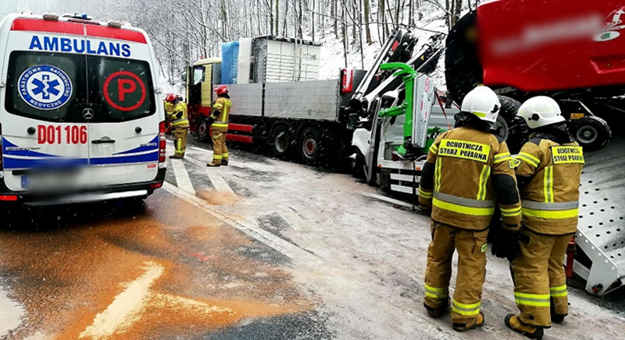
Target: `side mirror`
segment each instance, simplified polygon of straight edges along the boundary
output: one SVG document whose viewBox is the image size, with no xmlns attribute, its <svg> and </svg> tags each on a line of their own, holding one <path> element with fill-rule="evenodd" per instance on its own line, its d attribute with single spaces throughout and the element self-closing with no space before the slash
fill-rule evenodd
<svg viewBox="0 0 625 340">
<path fill-rule="evenodd" d="M 183 72 L 181 75 L 181 79 L 183 87 L 184 86 L 186 86 L 187 80 L 187 72 Z"/>
</svg>

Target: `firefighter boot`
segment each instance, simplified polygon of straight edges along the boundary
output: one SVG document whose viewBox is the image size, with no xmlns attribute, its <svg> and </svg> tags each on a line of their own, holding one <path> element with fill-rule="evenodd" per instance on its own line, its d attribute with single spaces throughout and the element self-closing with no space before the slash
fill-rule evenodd
<svg viewBox="0 0 625 340">
<path fill-rule="evenodd" d="M 207 163 L 207 167 L 220 167 L 221 165 L 222 164 L 217 164 L 213 162 L 209 162 L 211 163 Z"/>
<path fill-rule="evenodd" d="M 441 316 L 447 312 L 450 304 L 449 299 L 447 299 L 447 301 L 445 305 L 440 308 L 433 308 L 424 303 L 424 306 L 428 315 L 432 318 L 437 318 Z"/>
<path fill-rule="evenodd" d="M 224 159 L 223 159 L 221 163 L 222 166 L 228 166 L 228 160 Z"/>
<path fill-rule="evenodd" d="M 555 299 L 551 298 L 551 305 L 550 303 L 551 309 L 551 319 L 552 323 L 562 324 L 566 315 L 560 314 L 557 313 L 555 309 L 555 304 L 553 300 Z"/>
<path fill-rule="evenodd" d="M 505 323 L 507 327 L 531 339 L 541 340 L 544 334 L 543 328 L 523 324 L 516 315 L 512 314 L 508 314 L 505 319 Z"/>
<path fill-rule="evenodd" d="M 463 324 L 453 323 L 453 328 L 454 330 L 459 332 L 463 332 L 483 326 L 485 322 L 484 314 L 480 311 L 476 318 L 472 321 L 465 324 Z"/>
</svg>

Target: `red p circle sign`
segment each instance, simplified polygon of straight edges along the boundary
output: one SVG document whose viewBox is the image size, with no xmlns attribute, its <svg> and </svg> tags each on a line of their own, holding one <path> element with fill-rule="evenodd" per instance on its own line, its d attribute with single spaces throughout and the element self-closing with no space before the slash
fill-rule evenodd
<svg viewBox="0 0 625 340">
<path fill-rule="evenodd" d="M 121 111 L 132 111 L 137 109 L 145 102 L 146 96 L 146 90 L 145 85 L 141 79 L 134 73 L 127 71 L 119 71 L 110 75 L 105 81 L 103 89 L 105 99 L 110 106 Z"/>
</svg>

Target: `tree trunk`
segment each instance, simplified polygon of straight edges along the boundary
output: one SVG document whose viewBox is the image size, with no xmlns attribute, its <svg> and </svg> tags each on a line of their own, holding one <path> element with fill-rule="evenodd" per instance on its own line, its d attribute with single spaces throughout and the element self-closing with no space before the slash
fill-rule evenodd
<svg viewBox="0 0 625 340">
<path fill-rule="evenodd" d="M 344 6 L 342 9 L 342 33 L 344 50 L 345 68 L 349 67 L 348 66 L 348 30 L 346 24 L 347 24 L 346 19 L 346 10 Z"/>
<path fill-rule="evenodd" d="M 312 0 L 312 7 L 311 20 L 311 24 L 312 31 L 311 33 L 313 43 L 315 40 L 315 13 L 316 1 L 314 0 Z"/>
<path fill-rule="evenodd" d="M 303 27 L 302 29 L 303 23 L 303 16 L 302 1 L 304 0 L 298 0 L 298 5 L 299 9 L 298 18 L 299 23 L 297 27 L 298 27 L 298 34 L 300 39 L 303 39 Z M 462 0 L 458 0 L 460 1 Z"/>
<path fill-rule="evenodd" d="M 332 15 L 334 18 L 334 29 L 335 35 L 337 39 L 339 38 L 338 27 L 338 0 L 333 0 L 331 17 Z"/>
<path fill-rule="evenodd" d="M 288 37 L 287 18 L 288 17 L 289 1 L 287 0 L 285 2 L 285 9 L 283 17 L 283 31 L 282 35 L 285 37 Z"/>
<path fill-rule="evenodd" d="M 372 43 L 370 28 L 370 0 L 364 0 L 364 19 L 365 25 L 366 41 L 368 45 L 371 45 Z"/>
<path fill-rule="evenodd" d="M 275 0 L 275 34 L 278 35 L 279 33 L 279 0 Z"/>
<path fill-rule="evenodd" d="M 389 29 L 388 24 L 386 21 L 386 0 L 379 0 L 379 8 L 378 12 L 379 20 L 381 20 L 383 24 L 383 34 L 384 38 L 383 41 L 387 39 L 386 38 L 389 34 Z"/>
</svg>

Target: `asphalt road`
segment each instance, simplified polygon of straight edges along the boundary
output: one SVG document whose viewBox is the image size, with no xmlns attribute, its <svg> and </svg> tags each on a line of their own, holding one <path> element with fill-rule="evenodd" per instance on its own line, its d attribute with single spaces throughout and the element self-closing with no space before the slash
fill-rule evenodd
<svg viewBox="0 0 625 340">
<path fill-rule="evenodd" d="M 0 339 L 436 339 L 523 339 L 505 328 L 502 317 L 515 310 L 509 272 L 505 261 L 489 257 L 483 305 L 488 324 L 482 329 L 463 334 L 453 332 L 448 319 L 430 320 L 422 309 L 423 277 L 429 234 L 429 219 L 363 196 L 376 193 L 376 189 L 355 181 L 350 176 L 272 159 L 233 149 L 231 166 L 208 170 L 203 166 L 210 158 L 210 146 L 191 142 L 185 161 L 169 161 L 165 187 L 147 199 L 144 205 L 114 203 L 71 206 L 4 213 L 0 230 Z M 548 339 L 622 339 L 625 332 L 623 294 L 596 300 L 580 290 L 571 289 L 571 314 L 564 326 L 554 326 L 548 333 Z"/>
</svg>

